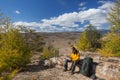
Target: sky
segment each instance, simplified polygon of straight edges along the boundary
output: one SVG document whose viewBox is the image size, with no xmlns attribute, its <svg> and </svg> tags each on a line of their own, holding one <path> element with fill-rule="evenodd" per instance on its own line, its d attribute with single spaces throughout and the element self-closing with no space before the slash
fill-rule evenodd
<svg viewBox="0 0 120 80">
<path fill-rule="evenodd" d="M 0 8 L 2 13 L 6 16 L 10 17 L 13 23 L 16 27 L 20 25 L 31 29 L 35 29 L 38 32 L 56 32 L 77 31 L 84 31 L 87 25 L 91 24 L 97 28 L 98 29 L 109 29 L 109 25 L 106 19 L 107 15 L 110 10 L 110 7 L 112 7 L 114 3 L 113 4 L 114 0 L 0 0 Z"/>
</svg>

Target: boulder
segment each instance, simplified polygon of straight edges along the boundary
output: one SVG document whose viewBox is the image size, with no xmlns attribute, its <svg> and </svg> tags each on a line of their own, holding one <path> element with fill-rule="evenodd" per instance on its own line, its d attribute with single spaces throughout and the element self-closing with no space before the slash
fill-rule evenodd
<svg viewBox="0 0 120 80">
<path fill-rule="evenodd" d="M 102 62 L 101 64 L 100 62 L 98 66 L 97 64 L 96 71 L 96 75 L 101 78 L 104 78 L 106 80 L 120 80 L 120 64 L 117 64 L 109 62 Z"/>
</svg>

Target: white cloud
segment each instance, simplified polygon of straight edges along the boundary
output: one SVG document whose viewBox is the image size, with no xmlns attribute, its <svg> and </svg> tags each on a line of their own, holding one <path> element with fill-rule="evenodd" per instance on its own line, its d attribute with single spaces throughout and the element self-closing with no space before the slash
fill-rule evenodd
<svg viewBox="0 0 120 80">
<path fill-rule="evenodd" d="M 104 9 L 108 11 L 109 9 L 110 11 L 111 6 L 112 8 L 114 3 L 110 1 L 106 2 L 107 1 L 102 1 L 103 5 L 97 8 L 102 9 Z"/>
<path fill-rule="evenodd" d="M 16 14 L 20 14 L 21 12 L 18 10 L 15 11 Z"/>
<path fill-rule="evenodd" d="M 42 22 L 44 24 L 56 25 L 60 26 L 71 27 L 76 27 L 80 25 L 74 23 L 75 20 L 76 22 L 76 16 L 79 14 L 77 12 L 73 12 L 71 13 L 66 13 L 57 17 L 54 17 L 50 19 L 43 19 Z"/>
<path fill-rule="evenodd" d="M 36 27 L 38 31 L 79 31 L 84 30 L 85 27 L 84 26 L 82 27 L 81 28 L 79 24 L 83 24 L 88 25 L 90 23 L 95 26 L 97 26 L 98 29 L 102 29 L 103 28 L 102 26 L 107 23 L 106 19 L 107 13 L 109 10 L 109 9 L 113 4 L 113 3 L 109 1 L 110 2 L 106 2 L 102 4 L 102 5 L 97 8 L 91 8 L 87 10 L 77 12 L 65 13 L 61 15 L 60 15 L 57 17 L 52 17 L 49 19 L 42 19 L 41 22 L 21 22 L 23 21 L 15 22 L 14 25 L 18 26 L 16 25 L 21 25 L 33 28 L 34 29 L 36 29 Z M 86 21 L 90 22 L 87 24 L 85 24 Z"/>
<path fill-rule="evenodd" d="M 86 5 L 87 3 L 86 2 L 82 2 L 78 5 L 81 7 Z"/>
<path fill-rule="evenodd" d="M 80 10 L 84 11 L 87 7 L 81 7 L 83 8 L 78 8 L 78 10 Z"/>
<path fill-rule="evenodd" d="M 26 22 L 18 21 L 20 22 L 15 22 L 14 25 L 18 25 L 25 26 L 34 26 L 32 27 L 38 26 L 42 26 L 38 23 L 36 22 L 32 22 L 28 23 L 30 22 Z"/>
<path fill-rule="evenodd" d="M 78 10 L 82 10 L 82 11 L 86 9 L 88 7 L 84 6 L 88 3 L 86 2 L 82 2 L 77 6 L 79 6 Z"/>
</svg>

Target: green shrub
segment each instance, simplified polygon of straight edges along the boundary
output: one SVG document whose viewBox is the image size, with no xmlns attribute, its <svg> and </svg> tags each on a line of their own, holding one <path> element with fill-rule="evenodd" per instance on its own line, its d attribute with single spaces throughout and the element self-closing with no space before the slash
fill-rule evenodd
<svg viewBox="0 0 120 80">
<path fill-rule="evenodd" d="M 52 57 L 56 57 L 59 56 L 59 51 L 52 46 L 50 44 L 49 46 L 45 46 L 43 52 L 43 53 L 40 57 L 40 59 L 47 59 Z"/>
</svg>

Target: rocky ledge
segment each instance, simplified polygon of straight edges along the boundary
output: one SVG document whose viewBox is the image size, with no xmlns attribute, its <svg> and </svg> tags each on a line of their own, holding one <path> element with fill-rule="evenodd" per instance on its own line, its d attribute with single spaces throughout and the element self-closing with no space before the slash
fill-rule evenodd
<svg viewBox="0 0 120 80">
<path fill-rule="evenodd" d="M 72 75 L 71 75 L 69 71 L 65 72 L 63 72 L 63 66 L 65 58 L 65 56 L 62 56 L 58 57 L 54 57 L 47 60 L 43 60 L 41 61 L 37 60 L 33 60 L 30 65 L 29 63 L 28 66 L 26 69 L 26 70 L 20 72 L 12 79 L 15 80 L 92 80 L 91 78 L 81 75 L 83 74 L 78 74 L 76 73 Z M 99 57 L 95 56 L 97 57 L 93 57 L 94 62 L 98 64 L 93 65 L 95 66 L 94 67 L 95 74 L 97 77 L 97 79 L 95 80 L 120 80 L 120 59 L 118 58 L 111 57 L 109 58 Z M 78 70 L 77 66 L 75 72 L 79 71 Z M 84 57 L 81 57 L 81 59 L 84 59 Z M 68 64 L 71 65 L 71 63 Z"/>
</svg>

